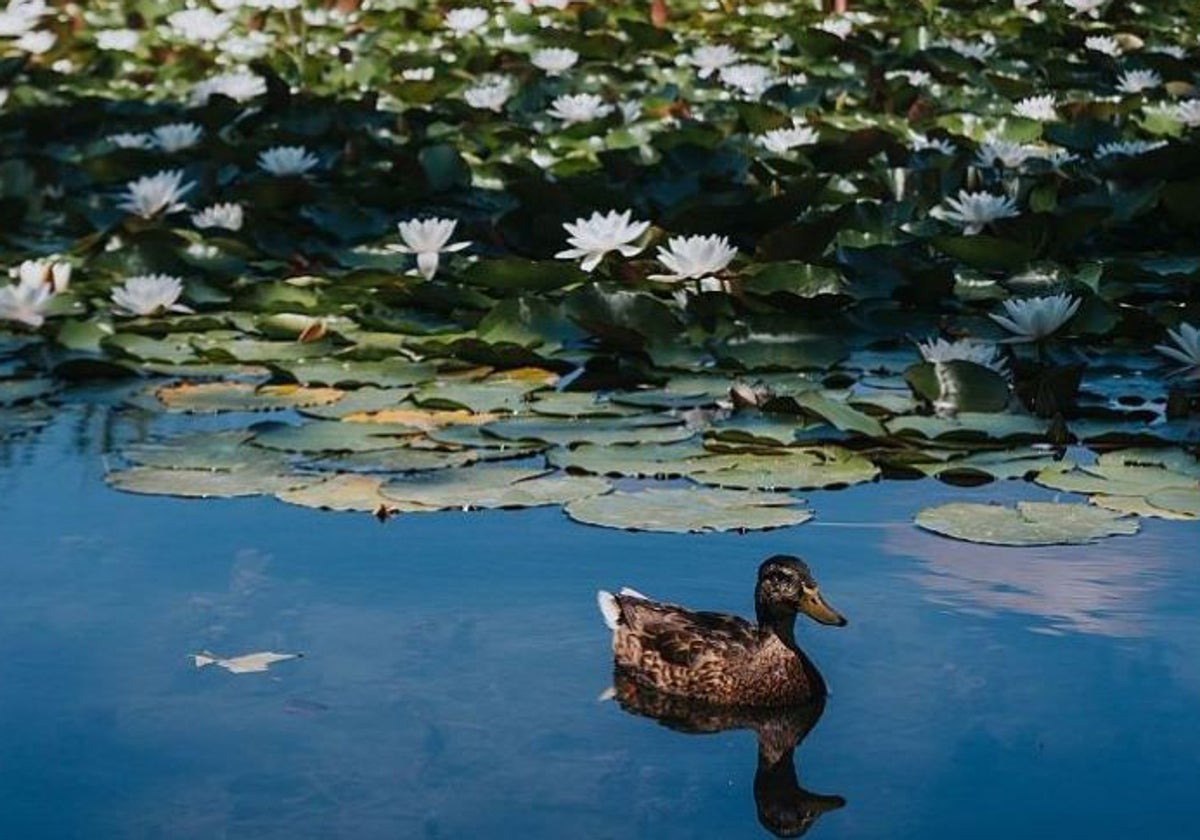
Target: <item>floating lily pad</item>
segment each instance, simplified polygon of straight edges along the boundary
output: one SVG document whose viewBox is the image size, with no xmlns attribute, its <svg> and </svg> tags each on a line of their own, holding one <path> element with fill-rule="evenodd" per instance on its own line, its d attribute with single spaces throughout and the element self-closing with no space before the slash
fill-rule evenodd
<svg viewBox="0 0 1200 840">
<path fill-rule="evenodd" d="M 414 426 L 315 420 L 298 426 L 278 425 L 255 434 L 252 443 L 257 446 L 291 452 L 323 453 L 358 452 L 389 449 L 404 446 L 407 438 L 417 435 L 422 431 Z"/>
<path fill-rule="evenodd" d="M 826 488 L 851 485 L 874 480 L 879 474 L 879 468 L 869 460 L 839 447 L 782 450 L 775 452 L 727 454 L 698 459 L 697 465 L 704 468 L 692 474 L 693 480 L 707 485 L 738 489 L 783 490 Z"/>
<path fill-rule="evenodd" d="M 1200 479 L 1194 470 L 1185 473 L 1154 464 L 1124 464 L 1113 460 L 1109 460 L 1067 471 L 1052 468 L 1040 472 L 1035 479 L 1038 484 L 1061 491 L 1116 496 L 1147 496 L 1163 489 L 1196 487 Z"/>
<path fill-rule="evenodd" d="M 380 388 L 367 386 L 350 391 L 342 391 L 342 398 L 330 403 L 299 407 L 300 413 L 306 416 L 328 419 L 341 419 L 348 416 L 361 413 L 372 413 L 400 407 L 412 392 L 407 388 Z"/>
<path fill-rule="evenodd" d="M 700 444 L 691 442 L 660 445 L 646 444 L 621 444 L 604 446 L 591 444 L 584 444 L 569 449 L 565 448 L 553 449 L 546 458 L 552 466 L 600 475 L 635 477 L 675 477 L 687 475 L 706 468 L 700 459 L 709 454 Z"/>
<path fill-rule="evenodd" d="M 163 495 L 196 498 L 225 498 L 278 493 L 303 486 L 314 479 L 311 475 L 265 472 L 252 468 L 227 470 L 171 469 L 138 466 L 108 473 L 106 480 L 111 487 L 126 492 L 150 495 Z"/>
<path fill-rule="evenodd" d="M 1170 488 L 1151 493 L 1146 500 L 1155 507 L 1191 517 L 1200 517 L 1200 486 Z"/>
<path fill-rule="evenodd" d="M 844 403 L 833 399 L 818 391 L 813 390 L 800 393 L 794 397 L 797 404 L 804 410 L 821 418 L 840 430 L 857 432 L 864 435 L 880 438 L 886 434 L 884 427 L 878 420 Z"/>
<path fill-rule="evenodd" d="M 602 478 L 547 474 L 541 470 L 512 467 L 496 467 L 488 466 L 442 471 L 420 475 L 388 484 L 383 489 L 384 495 L 391 499 L 434 508 L 451 509 L 474 508 L 512 508 L 562 504 L 572 500 L 608 492 L 612 486 Z"/>
<path fill-rule="evenodd" d="M 552 444 L 567 445 L 577 443 L 610 444 L 629 443 L 664 443 L 682 441 L 694 436 L 695 432 L 677 419 L 659 416 L 638 416 L 629 418 L 604 418 L 556 421 L 552 418 L 535 417 L 506 419 L 483 426 L 481 430 L 493 436 L 513 440 L 534 440 Z"/>
<path fill-rule="evenodd" d="M 279 366 L 300 384 L 348 388 L 359 386 L 374 386 L 378 388 L 398 388 L 414 386 L 432 379 L 436 376 L 436 370 L 432 365 L 399 360 L 369 361 L 326 359 L 306 359 Z"/>
<path fill-rule="evenodd" d="M 253 432 L 239 430 L 194 433 L 160 440 L 135 443 L 122 449 L 120 454 L 129 461 L 142 466 L 164 469 L 227 470 L 251 469 L 264 472 L 279 472 L 286 464 L 286 458 L 282 453 L 249 445 Z"/>
<path fill-rule="evenodd" d="M 673 487 L 669 488 L 653 488 L 636 492 L 618 492 L 587 498 L 566 504 L 565 511 L 573 520 L 583 523 L 619 529 L 678 533 L 720 531 L 761 530 L 799 525 L 811 519 L 814 514 L 809 510 L 794 506 L 799 500 L 780 494 L 695 487 Z"/>
<path fill-rule="evenodd" d="M 1147 499 L 1139 496 L 1120 496 L 1094 495 L 1089 498 L 1089 502 L 1097 506 L 1123 514 L 1145 517 L 1184 521 L 1196 519 L 1196 515 L 1156 506 Z"/>
<path fill-rule="evenodd" d="M 528 404 L 528 409 L 536 414 L 552 417 L 580 418 L 589 417 L 613 417 L 634 415 L 639 413 L 638 408 L 619 404 L 592 392 L 559 392 L 547 391 L 538 393 Z"/>
<path fill-rule="evenodd" d="M 952 418 L 947 417 L 910 415 L 892 418 L 886 424 L 887 432 L 894 435 L 911 435 L 934 439 L 943 438 L 965 440 L 988 438 L 1000 440 L 1017 439 L 1035 440 L 1045 438 L 1048 422 L 1030 416 L 999 413 L 974 413 L 962 412 Z"/>
<path fill-rule="evenodd" d="M 527 395 L 544 385 L 519 381 L 501 381 L 497 382 L 440 382 L 428 383 L 417 390 L 413 395 L 413 401 L 425 408 L 464 409 L 475 413 L 516 412 L 525 407 Z"/>
<path fill-rule="evenodd" d="M 467 466 L 483 459 L 480 450 L 460 450 L 448 451 L 439 449 L 407 447 L 363 452 L 316 460 L 308 463 L 316 468 L 335 471 L 393 473 L 419 472 Z"/>
<path fill-rule="evenodd" d="M 497 419 L 497 414 L 473 413 L 467 410 L 455 409 L 442 410 L 418 408 L 410 406 L 370 412 L 362 412 L 342 417 L 343 422 L 367 423 L 381 425 L 408 426 L 428 432 L 442 427 L 461 425 L 485 425 Z"/>
<path fill-rule="evenodd" d="M 32 379 L 12 379 L 0 381 L 0 406 L 6 406 L 28 401 L 51 394 L 59 389 L 60 385 L 50 378 L 34 378 Z"/>
<path fill-rule="evenodd" d="M 1024 546 L 1090 543 L 1110 536 L 1135 534 L 1138 530 L 1137 520 L 1117 512 L 1083 504 L 1028 502 L 1018 502 L 1015 508 L 992 504 L 952 503 L 922 510 L 916 517 L 916 525 L 941 535 L 971 542 L 1012 546 Z"/>
<path fill-rule="evenodd" d="M 191 413 L 206 413 L 279 410 L 334 403 L 342 398 L 343 392 L 333 388 L 319 388 L 296 385 L 268 385 L 256 386 L 250 383 L 231 381 L 184 383 L 160 388 L 155 395 L 169 410 Z"/>
<path fill-rule="evenodd" d="M 385 497 L 380 491 L 386 479 L 375 476 L 356 474 L 335 475 L 295 488 L 275 493 L 277 498 L 287 503 L 307 507 L 339 511 L 380 512 L 394 513 L 400 511 L 429 510 L 426 507 Z"/>
</svg>

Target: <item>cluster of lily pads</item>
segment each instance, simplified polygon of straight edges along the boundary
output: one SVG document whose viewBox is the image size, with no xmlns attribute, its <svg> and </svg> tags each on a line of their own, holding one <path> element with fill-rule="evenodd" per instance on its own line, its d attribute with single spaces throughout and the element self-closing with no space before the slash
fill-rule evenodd
<svg viewBox="0 0 1200 840">
<path fill-rule="evenodd" d="M 270 494 L 297 504 L 379 512 L 559 504 L 579 522 L 656 530 L 738 529 L 800 524 L 812 515 L 790 492 L 922 475 L 969 483 L 1026 476 L 1051 489 L 1090 495 L 1093 505 L 935 508 L 917 522 L 941 533 L 996 542 L 1065 541 L 1130 531 L 1138 516 L 1197 517 L 1200 392 L 1200 8 L 1182 1 L 863 2 L 830 16 L 817 3 L 313 0 L 69 4 L 11 0 L 0 12 L 0 258 L 13 276 L 0 292 L 0 437 L 27 435 L 71 397 L 69 383 L 119 377 L 148 380 L 126 410 L 154 414 L 276 411 L 278 419 L 248 415 L 244 428 L 151 440 L 128 447 L 109 482 L 126 491 L 202 496 Z"/>
</svg>

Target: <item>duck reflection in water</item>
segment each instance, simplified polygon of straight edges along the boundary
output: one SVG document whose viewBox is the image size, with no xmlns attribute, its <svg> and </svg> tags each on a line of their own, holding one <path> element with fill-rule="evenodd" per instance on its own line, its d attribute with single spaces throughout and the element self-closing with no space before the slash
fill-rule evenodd
<svg viewBox="0 0 1200 840">
<path fill-rule="evenodd" d="M 811 792 L 798 783 L 794 757 L 795 751 L 820 718 L 826 701 L 822 698 L 783 708 L 717 707 L 662 693 L 618 672 L 615 676 L 612 697 L 626 712 L 654 719 L 670 729 L 691 734 L 706 734 L 738 729 L 754 730 L 757 740 L 757 765 L 754 777 L 753 790 L 758 820 L 764 828 L 779 838 L 803 836 L 823 814 L 846 805 L 844 797 Z"/>
<path fill-rule="evenodd" d="M 755 590 L 756 624 L 727 614 L 694 611 L 650 599 L 634 590 L 624 589 L 617 595 L 601 591 L 598 596 L 600 610 L 613 635 L 615 700 L 627 711 L 656 719 L 670 728 L 690 732 L 716 732 L 728 729 L 753 729 L 758 737 L 758 760 L 754 788 L 760 822 L 776 836 L 801 836 L 822 813 L 845 805 L 842 797 L 814 795 L 797 785 L 793 753 L 823 712 L 827 687 L 817 668 L 795 642 L 795 617 L 802 612 L 823 625 L 844 626 L 847 620 L 825 602 L 807 565 L 797 557 L 778 555 L 767 559 L 759 568 Z"/>
</svg>

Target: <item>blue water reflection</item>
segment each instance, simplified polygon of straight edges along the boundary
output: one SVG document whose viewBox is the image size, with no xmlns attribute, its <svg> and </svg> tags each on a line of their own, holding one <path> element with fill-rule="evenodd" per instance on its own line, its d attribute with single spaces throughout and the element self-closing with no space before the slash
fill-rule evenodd
<svg viewBox="0 0 1200 840">
<path fill-rule="evenodd" d="M 1148 522 L 1142 535 L 1079 548 L 1002 550 L 939 539 L 907 525 L 917 507 L 944 499 L 1042 496 L 1026 484 L 959 490 L 932 482 L 878 485 L 809 496 L 823 523 L 763 534 L 686 537 L 633 534 L 574 526 L 553 510 L 401 516 L 383 526 L 367 516 L 322 514 L 262 499 L 202 502 L 121 495 L 102 485 L 103 456 L 74 448 L 81 418 L 66 411 L 46 433 L 8 452 L 0 478 L 0 836 L 17 838 L 444 838 L 473 836 L 719 838 L 766 836 L 755 805 L 756 735 L 744 730 L 687 736 L 596 698 L 611 685 L 609 635 L 595 611 L 594 591 L 624 585 L 699 607 L 750 614 L 755 567 L 769 553 L 805 555 L 826 592 L 852 622 L 842 630 L 799 624 L 800 639 L 832 686 L 825 714 L 794 755 L 802 788 L 845 797 L 846 806 L 823 814 L 808 837 L 1191 837 L 1200 808 L 1193 791 L 1200 745 L 1200 573 L 1195 551 L 1200 525 Z M 188 655 L 203 648 L 228 656 L 257 650 L 302 651 L 306 657 L 251 676 L 193 667 Z"/>
</svg>

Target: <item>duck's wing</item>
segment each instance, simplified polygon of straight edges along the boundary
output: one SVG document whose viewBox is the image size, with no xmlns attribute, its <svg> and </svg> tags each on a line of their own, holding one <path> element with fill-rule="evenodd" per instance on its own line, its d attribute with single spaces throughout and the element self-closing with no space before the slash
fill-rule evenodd
<svg viewBox="0 0 1200 840">
<path fill-rule="evenodd" d="M 754 625 L 738 617 L 722 613 L 690 611 L 679 606 L 652 601 L 641 596 L 622 594 L 614 597 L 620 612 L 619 623 L 638 636 L 643 649 L 654 649 L 667 663 L 684 666 L 693 666 L 705 659 L 714 656 L 724 658 L 748 652 L 757 641 L 757 632 Z"/>
</svg>

